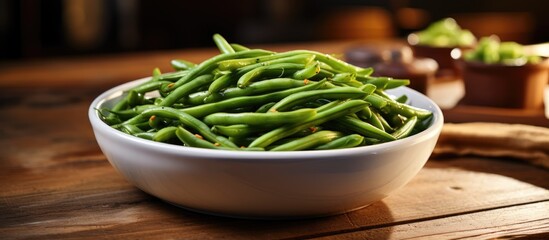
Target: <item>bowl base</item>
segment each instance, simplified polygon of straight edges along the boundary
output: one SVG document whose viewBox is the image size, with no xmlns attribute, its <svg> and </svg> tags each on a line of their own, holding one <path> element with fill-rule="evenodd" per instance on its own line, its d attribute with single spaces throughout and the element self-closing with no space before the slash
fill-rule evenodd
<svg viewBox="0 0 549 240">
<path fill-rule="evenodd" d="M 301 220 L 319 218 L 327 217 L 344 214 L 350 212 L 356 211 L 362 209 L 371 205 L 372 203 L 367 204 L 359 207 L 347 210 L 337 212 L 329 213 L 318 214 L 304 215 L 263 215 L 247 215 L 231 214 L 212 211 L 194 208 L 185 206 L 175 203 L 168 201 L 162 200 L 165 202 L 182 209 L 192 212 L 207 215 L 218 217 L 238 219 L 245 220 L 263 220 L 267 221 L 272 220 Z"/>
</svg>

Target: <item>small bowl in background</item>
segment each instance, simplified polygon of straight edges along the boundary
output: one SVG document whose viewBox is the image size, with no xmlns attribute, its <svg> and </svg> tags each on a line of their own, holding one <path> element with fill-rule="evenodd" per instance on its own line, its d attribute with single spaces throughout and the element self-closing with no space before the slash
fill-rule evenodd
<svg viewBox="0 0 549 240">
<path fill-rule="evenodd" d="M 466 61 L 461 58 L 461 54 L 455 54 L 458 58 L 454 60 L 461 70 L 465 89 L 465 94 L 459 103 L 466 105 L 482 106 L 506 108 L 531 109 L 542 109 L 544 102 L 544 90 L 548 84 L 549 74 L 549 59 L 545 58 L 542 62 L 535 64 L 514 65 L 496 64 L 489 64 L 477 61 Z"/>
<path fill-rule="evenodd" d="M 378 63 L 373 66 L 374 70 L 372 76 L 390 76 L 397 79 L 409 79 L 410 81 L 409 87 L 424 94 L 427 94 L 428 88 L 435 80 L 435 75 L 438 68 L 438 65 L 436 61 L 430 58 L 422 58 L 414 57 L 412 51 L 409 47 L 405 46 L 406 47 L 391 49 L 384 52 L 383 57 L 384 61 Z"/>
<path fill-rule="evenodd" d="M 418 39 L 417 34 L 413 33 L 408 35 L 407 40 L 408 44 L 412 50 L 414 57 L 421 58 L 431 58 L 435 60 L 438 64 L 438 69 L 436 73 L 436 77 L 440 77 L 461 78 L 461 69 L 456 65 L 452 56 L 451 57 L 452 51 L 457 47 L 438 47 L 418 44 Z M 473 48 L 468 46 L 469 47 L 460 47 L 460 49 L 464 50 Z"/>
</svg>

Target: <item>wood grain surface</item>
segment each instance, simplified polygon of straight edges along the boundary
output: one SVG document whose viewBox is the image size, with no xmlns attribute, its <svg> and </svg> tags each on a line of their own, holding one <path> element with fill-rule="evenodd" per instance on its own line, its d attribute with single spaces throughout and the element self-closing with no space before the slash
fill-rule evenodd
<svg viewBox="0 0 549 240">
<path fill-rule="evenodd" d="M 59 59 L 22 63 L 1 63 L 0 69 L 0 239 L 302 239 L 306 238 L 361 239 L 549 239 L 549 171 L 511 159 L 462 157 L 431 159 L 410 183 L 390 196 L 365 208 L 344 214 L 322 218 L 273 221 L 223 218 L 191 212 L 171 205 L 141 191 L 130 184 L 110 165 L 96 143 L 87 115 L 89 104 L 101 92 L 119 83 L 149 75 L 154 67 L 168 68 L 167 61 L 178 57 L 199 61 L 215 53 L 211 48 L 164 53 L 131 54 L 80 59 Z M 323 44 L 279 46 L 278 51 L 301 48 L 342 50 L 353 44 Z"/>
</svg>

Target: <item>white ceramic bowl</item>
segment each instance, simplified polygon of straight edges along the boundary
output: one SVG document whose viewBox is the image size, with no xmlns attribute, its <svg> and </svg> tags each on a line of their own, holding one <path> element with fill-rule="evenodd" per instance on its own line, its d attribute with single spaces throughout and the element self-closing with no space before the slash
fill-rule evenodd
<svg viewBox="0 0 549 240">
<path fill-rule="evenodd" d="M 427 97 L 409 88 L 403 87 L 387 92 L 395 95 L 406 94 L 413 106 L 429 109 L 435 114 L 430 127 L 422 132 L 401 140 L 370 146 L 336 150 L 272 152 L 249 152 L 192 148 L 145 140 L 117 131 L 100 120 L 96 108 L 111 106 L 114 99 L 119 98 L 123 90 L 131 88 L 143 80 L 138 80 L 112 88 L 96 98 L 89 108 L 89 118 L 99 145 L 109 161 L 129 182 L 144 191 L 168 202 L 196 211 L 219 215 L 250 218 L 286 218 L 326 216 L 346 212 L 364 207 L 385 197 L 411 180 L 423 166 L 432 152 L 443 125 L 443 116 L 439 107 Z"/>
</svg>

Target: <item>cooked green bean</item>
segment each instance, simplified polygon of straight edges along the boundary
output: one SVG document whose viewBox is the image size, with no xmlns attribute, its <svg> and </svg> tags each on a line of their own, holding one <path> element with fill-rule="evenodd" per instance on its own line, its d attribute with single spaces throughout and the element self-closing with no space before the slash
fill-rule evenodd
<svg viewBox="0 0 549 240">
<path fill-rule="evenodd" d="M 205 73 L 208 73 L 212 71 L 217 68 L 217 63 L 222 60 L 240 58 L 259 56 L 267 55 L 272 54 L 272 52 L 258 49 L 253 49 L 255 50 L 244 51 L 226 54 L 221 54 L 211 58 L 201 63 L 195 67 L 190 70 L 186 75 L 182 77 L 172 85 L 168 85 L 166 89 L 162 89 L 165 93 L 173 90 L 201 75 Z"/>
<path fill-rule="evenodd" d="M 186 126 L 188 126 L 199 132 L 204 138 L 210 141 L 219 143 L 222 146 L 236 148 L 237 146 L 233 143 L 224 138 L 213 133 L 208 126 L 199 120 L 190 115 L 176 109 L 168 107 L 158 107 L 156 108 L 148 109 L 141 114 L 142 117 L 148 118 L 154 115 L 163 117 L 176 119 L 182 122 Z"/>
<path fill-rule="evenodd" d="M 155 133 L 153 132 L 143 132 L 134 134 L 133 135 L 140 138 L 149 140 L 153 140 L 153 137 Z"/>
<path fill-rule="evenodd" d="M 186 96 L 194 90 L 204 85 L 212 82 L 213 80 L 213 76 L 208 74 L 199 77 L 179 87 L 173 91 L 166 97 L 164 99 L 159 105 L 162 106 L 170 106 L 180 99 Z"/>
<path fill-rule="evenodd" d="M 298 79 L 305 80 L 303 79 L 308 79 L 321 72 L 320 63 L 317 61 L 313 63 L 306 66 L 305 67 L 304 69 L 298 71 L 293 74 L 293 78 Z"/>
<path fill-rule="evenodd" d="M 222 112 L 239 107 L 248 106 L 261 105 L 270 102 L 277 101 L 287 96 L 303 91 L 307 91 L 316 89 L 321 87 L 325 83 L 321 81 L 296 88 L 254 96 L 249 96 L 237 97 L 221 101 L 214 103 L 210 103 L 202 105 L 182 109 L 182 111 L 187 113 L 198 118 L 217 112 Z"/>
<path fill-rule="evenodd" d="M 176 133 L 177 127 L 173 126 L 169 126 L 161 129 L 152 136 L 152 140 L 160 142 L 166 142 L 176 137 Z"/>
<path fill-rule="evenodd" d="M 237 74 L 241 75 L 247 72 L 255 69 L 259 67 L 267 66 L 280 63 L 289 63 L 306 65 L 313 61 L 315 57 L 315 55 L 309 54 L 299 54 L 297 55 L 280 58 L 273 59 L 268 61 L 261 62 L 254 64 L 250 65 L 237 69 Z"/>
<path fill-rule="evenodd" d="M 179 59 L 173 59 L 175 60 L 171 60 L 171 63 L 170 61 L 172 68 L 174 68 L 176 70 L 187 70 L 196 67 L 196 64 L 193 63 L 185 60 Z"/>
<path fill-rule="evenodd" d="M 272 143 L 276 141 L 286 137 L 294 134 L 306 128 L 322 124 L 323 123 L 346 115 L 358 111 L 368 103 L 361 100 L 350 100 L 328 109 L 321 109 L 324 111 L 317 110 L 318 113 L 313 117 L 306 121 L 292 124 L 273 129 L 273 130 L 261 136 L 249 145 L 251 147 L 267 147 Z"/>
<path fill-rule="evenodd" d="M 279 78 L 285 75 L 292 74 L 297 71 L 303 69 L 305 65 L 296 63 L 279 63 L 265 66 L 261 66 L 253 69 L 247 72 L 240 77 L 237 81 L 237 86 L 241 88 L 247 87 L 255 79 L 262 77 L 275 77 Z"/>
<path fill-rule="evenodd" d="M 413 116 L 406 121 L 403 126 L 402 126 L 394 132 L 392 134 L 396 139 L 400 139 L 409 136 L 412 132 L 418 120 L 417 116 Z"/>
<path fill-rule="evenodd" d="M 239 44 L 233 43 L 231 43 L 230 46 L 237 52 L 246 51 L 250 50 L 249 48 Z"/>
<path fill-rule="evenodd" d="M 205 140 L 199 135 L 197 135 L 193 134 L 184 128 L 180 126 L 175 132 L 176 136 L 187 146 L 193 147 L 204 148 L 215 149 L 219 149 L 219 146 L 215 144 Z"/>
<path fill-rule="evenodd" d="M 328 142 L 315 148 L 315 150 L 320 150 L 337 149 L 350 148 L 358 146 L 363 143 L 364 137 L 358 134 L 352 134 L 350 135 L 344 136 L 336 139 L 330 142 Z"/>
<path fill-rule="evenodd" d="M 226 136 L 230 137 L 243 138 L 262 131 L 265 131 L 265 128 L 263 128 L 256 126 L 252 126 L 245 124 L 238 124 L 234 125 L 225 126 L 221 125 L 214 125 L 212 128 L 212 132 Z"/>
<path fill-rule="evenodd" d="M 231 86 L 232 83 L 237 81 L 238 79 L 232 73 L 228 73 L 217 78 L 209 85 L 208 92 L 210 94 L 216 93 L 227 87 Z"/>
<path fill-rule="evenodd" d="M 389 132 L 393 132 L 394 130 L 392 126 L 388 123 L 384 116 L 382 116 L 379 112 L 375 111 L 373 111 L 373 113 L 383 127 L 384 131 Z"/>
<path fill-rule="evenodd" d="M 306 54 L 297 55 L 290 57 L 285 58 L 281 58 L 259 63 L 251 65 L 238 69 L 237 74 L 242 74 L 237 83 L 237 86 L 243 88 L 249 85 L 251 81 L 259 76 L 264 72 L 270 70 L 275 72 L 281 75 L 285 72 L 293 70 L 295 72 L 296 70 L 303 69 L 305 65 L 309 63 L 314 59 L 314 55 Z"/>
<path fill-rule="evenodd" d="M 298 80 L 290 78 L 277 78 L 265 80 L 251 84 L 245 88 L 239 88 L 237 87 L 229 88 L 222 92 L 219 100 L 237 97 L 249 95 L 255 95 L 268 92 L 271 92 L 299 87 L 309 84 L 313 83 L 312 81 Z"/>
<path fill-rule="evenodd" d="M 176 58 L 170 62 L 174 72 L 163 73 L 157 68 L 153 69 L 151 78 L 125 91 L 110 108 L 96 109 L 102 120 L 114 128 L 134 136 L 155 141 L 192 147 L 231 150 L 258 151 L 286 151 L 340 149 L 382 143 L 407 137 L 427 128 L 432 120 L 432 111 L 406 105 L 407 96 L 390 96 L 384 90 L 409 84 L 409 80 L 370 76 L 374 68 L 355 66 L 330 55 L 308 50 L 298 50 L 283 52 L 275 52 L 259 49 L 252 49 L 235 43 L 231 44 L 219 34 L 215 34 L 212 39 L 221 53 L 197 64 Z"/>
<path fill-rule="evenodd" d="M 205 117 L 204 120 L 205 123 L 211 125 L 230 125 L 239 124 L 271 126 L 280 126 L 280 125 L 304 121 L 316 115 L 316 110 L 303 108 L 304 109 L 300 109 L 288 112 L 278 112 L 256 113 L 246 112 L 248 113 L 214 113 Z"/>
<path fill-rule="evenodd" d="M 390 134 L 371 125 L 358 119 L 347 116 L 334 120 L 334 122 L 361 135 L 368 137 L 376 138 L 385 141 L 389 141 L 396 140 L 396 138 Z"/>
<path fill-rule="evenodd" d="M 416 116 L 421 120 L 428 118 L 432 116 L 432 112 L 427 110 L 415 107 L 405 104 L 403 104 L 393 100 L 393 101 L 385 99 L 378 95 L 375 94 L 366 96 L 366 100 L 371 102 L 374 107 L 384 112 L 389 113 L 399 114 L 409 118 L 415 116 Z"/>
<path fill-rule="evenodd" d="M 379 118 L 379 115 L 374 113 L 374 111 L 372 111 L 372 115 L 370 115 L 370 119 L 369 117 L 365 122 L 366 122 L 379 129 L 383 131 L 387 131 L 386 130 L 384 125 Z"/>
<path fill-rule="evenodd" d="M 224 37 L 223 37 L 219 34 L 214 34 L 213 37 L 214 42 L 217 46 L 221 52 L 221 53 L 225 54 L 230 53 L 235 53 L 235 51 L 230 44 L 226 41 Z"/>
<path fill-rule="evenodd" d="M 271 151 L 294 151 L 310 149 L 315 147 L 321 145 L 328 143 L 342 136 L 342 133 L 334 131 L 323 130 L 325 131 L 320 131 L 304 137 L 300 138 L 278 146 L 271 149 Z"/>
<path fill-rule="evenodd" d="M 350 87 L 341 87 L 338 88 L 314 90 L 303 92 L 296 93 L 284 98 L 277 103 L 269 109 L 270 112 L 283 111 L 287 110 L 293 106 L 300 104 L 304 102 L 312 101 L 320 98 L 325 99 L 360 99 L 364 98 L 367 94 L 359 89 Z"/>
</svg>

